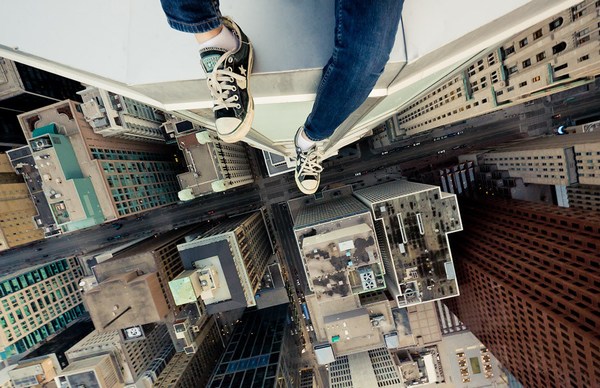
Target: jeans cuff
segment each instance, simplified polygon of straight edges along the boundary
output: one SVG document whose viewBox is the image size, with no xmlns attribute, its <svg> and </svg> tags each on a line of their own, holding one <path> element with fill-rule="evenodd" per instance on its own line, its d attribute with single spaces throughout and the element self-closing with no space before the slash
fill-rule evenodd
<svg viewBox="0 0 600 388">
<path fill-rule="evenodd" d="M 215 17 L 210 19 L 203 21 L 199 23 L 190 24 L 168 19 L 168 23 L 170 26 L 172 28 L 179 31 L 189 33 L 202 33 L 210 31 L 222 25 L 221 18 L 219 17 Z"/>
<path fill-rule="evenodd" d="M 308 127 L 305 123 L 303 131 L 306 137 L 310 140 L 314 142 L 324 140 L 322 139 L 310 134 L 309 131 L 311 131 L 310 127 Z"/>
</svg>

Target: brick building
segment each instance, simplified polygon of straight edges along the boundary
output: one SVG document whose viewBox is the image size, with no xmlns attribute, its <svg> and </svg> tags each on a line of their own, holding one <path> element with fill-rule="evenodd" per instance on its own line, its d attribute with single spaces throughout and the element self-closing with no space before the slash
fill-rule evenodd
<svg viewBox="0 0 600 388">
<path fill-rule="evenodd" d="M 464 232 L 454 237 L 455 264 L 461 289 L 461 297 L 444 301 L 467 326 L 524 385 L 530 387 L 569 386 L 588 387 L 600 385 L 600 323 L 598 318 L 600 302 L 600 254 L 598 249 L 600 228 L 600 214 L 579 209 L 566 209 L 550 205 L 513 200 L 487 199 L 483 200 L 466 200 L 461 203 Z"/>
</svg>

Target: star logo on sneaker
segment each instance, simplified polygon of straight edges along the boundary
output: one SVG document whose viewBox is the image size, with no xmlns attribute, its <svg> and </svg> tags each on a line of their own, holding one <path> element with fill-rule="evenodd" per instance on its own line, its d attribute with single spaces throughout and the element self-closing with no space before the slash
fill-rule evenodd
<svg viewBox="0 0 600 388">
<path fill-rule="evenodd" d="M 244 66 L 240 66 L 239 69 L 241 75 L 246 76 L 246 68 L 245 70 Z"/>
</svg>

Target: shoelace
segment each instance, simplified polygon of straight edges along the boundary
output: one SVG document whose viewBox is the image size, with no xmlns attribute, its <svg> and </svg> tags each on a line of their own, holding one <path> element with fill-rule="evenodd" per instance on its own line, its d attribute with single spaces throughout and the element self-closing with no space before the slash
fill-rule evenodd
<svg viewBox="0 0 600 388">
<path fill-rule="evenodd" d="M 231 67 L 227 67 L 226 69 L 221 69 L 220 67 L 227 58 L 231 56 L 222 55 L 216 63 L 212 72 L 207 77 L 207 84 L 208 86 L 214 101 L 213 111 L 223 109 L 234 108 L 239 109 L 242 107 L 238 102 L 238 96 L 230 93 L 236 91 L 238 87 L 234 84 L 234 80 L 237 80 L 241 84 L 245 84 L 246 80 L 244 76 L 234 73 Z"/>
<path fill-rule="evenodd" d="M 322 172 L 323 168 L 318 162 L 318 154 L 314 151 L 312 152 L 301 152 L 299 155 L 301 165 L 300 170 L 300 175 L 317 175 Z"/>
</svg>

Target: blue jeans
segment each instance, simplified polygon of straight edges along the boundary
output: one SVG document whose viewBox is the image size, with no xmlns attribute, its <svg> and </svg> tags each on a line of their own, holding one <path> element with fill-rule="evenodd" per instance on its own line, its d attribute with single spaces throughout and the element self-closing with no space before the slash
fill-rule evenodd
<svg viewBox="0 0 600 388">
<path fill-rule="evenodd" d="M 343 121 L 365 101 L 385 67 L 396 36 L 404 0 L 336 0 L 335 9 L 335 41 L 333 53 L 324 68 L 313 108 L 304 125 L 306 136 L 315 141 L 327 139 Z M 161 0 L 169 25 L 176 30 L 192 33 L 205 32 L 220 26 L 220 13 L 217 0 Z"/>
</svg>

